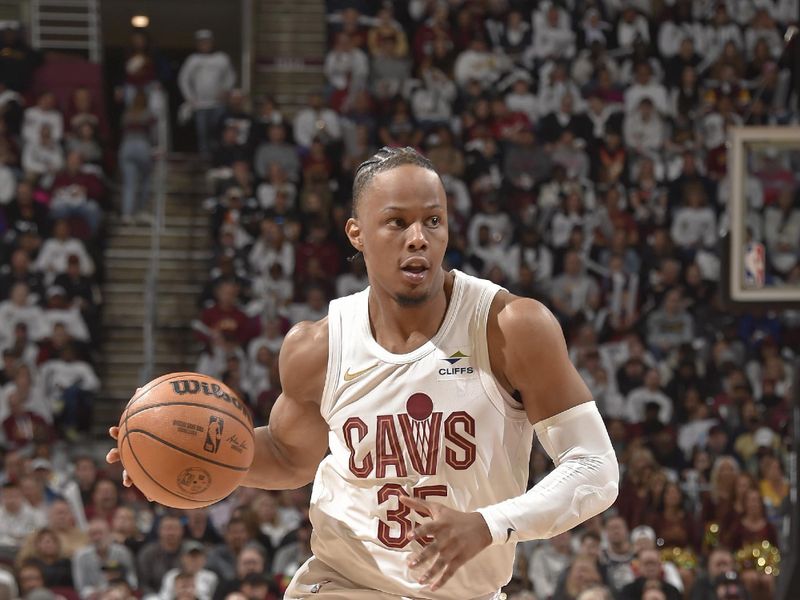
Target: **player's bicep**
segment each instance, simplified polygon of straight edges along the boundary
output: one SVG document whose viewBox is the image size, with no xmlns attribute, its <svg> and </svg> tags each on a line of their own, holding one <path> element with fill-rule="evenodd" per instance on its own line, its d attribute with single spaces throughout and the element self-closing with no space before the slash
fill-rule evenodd
<svg viewBox="0 0 800 600">
<path fill-rule="evenodd" d="M 514 389 L 519 391 L 530 421 L 534 423 L 549 418 L 570 408 L 591 400 L 591 393 L 569 358 L 566 343 L 559 323 L 548 309 L 534 300 L 518 298 L 508 302 L 498 315 L 498 325 L 502 348 L 504 375 Z"/>
</svg>

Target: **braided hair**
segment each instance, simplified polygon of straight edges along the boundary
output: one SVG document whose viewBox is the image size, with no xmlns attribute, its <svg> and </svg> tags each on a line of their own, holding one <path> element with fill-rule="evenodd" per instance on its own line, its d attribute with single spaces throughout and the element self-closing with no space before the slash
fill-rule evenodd
<svg viewBox="0 0 800 600">
<path fill-rule="evenodd" d="M 353 186 L 353 202 L 352 211 L 353 217 L 357 217 L 357 208 L 358 202 L 369 182 L 378 174 L 403 165 L 411 165 L 418 166 L 435 173 L 437 173 L 431 161 L 411 147 L 393 148 L 384 146 L 371 157 L 360 164 L 356 171 Z"/>
</svg>

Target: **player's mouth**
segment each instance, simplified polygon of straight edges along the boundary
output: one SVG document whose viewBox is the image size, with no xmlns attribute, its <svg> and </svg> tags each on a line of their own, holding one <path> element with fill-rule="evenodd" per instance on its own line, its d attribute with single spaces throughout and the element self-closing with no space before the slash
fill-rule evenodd
<svg viewBox="0 0 800 600">
<path fill-rule="evenodd" d="M 430 268 L 430 263 L 425 257 L 411 257 L 401 263 L 400 268 L 404 275 L 405 279 L 411 283 L 421 283 L 425 278 Z"/>
</svg>

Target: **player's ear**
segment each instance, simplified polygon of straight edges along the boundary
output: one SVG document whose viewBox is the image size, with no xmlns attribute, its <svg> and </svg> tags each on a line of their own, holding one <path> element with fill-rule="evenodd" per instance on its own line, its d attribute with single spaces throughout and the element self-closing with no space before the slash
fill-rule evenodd
<svg viewBox="0 0 800 600">
<path fill-rule="evenodd" d="M 352 246 L 360 252 L 363 252 L 364 248 L 361 229 L 357 219 L 352 217 L 346 222 L 345 231 L 347 236 Z"/>
</svg>

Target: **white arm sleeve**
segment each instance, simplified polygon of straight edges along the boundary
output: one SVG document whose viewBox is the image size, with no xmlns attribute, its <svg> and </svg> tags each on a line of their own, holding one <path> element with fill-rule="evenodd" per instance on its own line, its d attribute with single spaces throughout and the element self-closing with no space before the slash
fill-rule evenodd
<svg viewBox="0 0 800 600">
<path fill-rule="evenodd" d="M 535 425 L 536 434 L 556 468 L 525 494 L 478 510 L 485 520 L 491 533 L 493 545 L 536 539 L 546 539 L 571 529 L 587 519 L 607 509 L 615 500 L 618 493 L 619 473 L 616 455 L 596 404 L 592 401 L 573 407 Z"/>
</svg>

